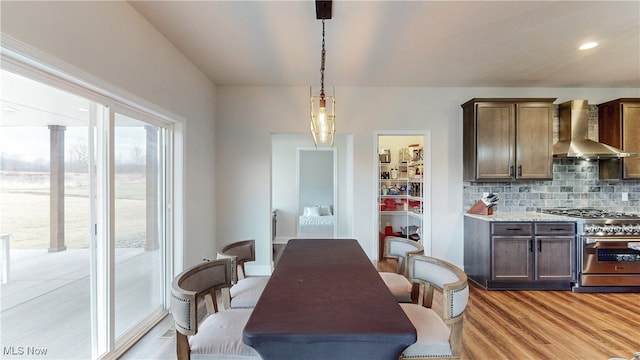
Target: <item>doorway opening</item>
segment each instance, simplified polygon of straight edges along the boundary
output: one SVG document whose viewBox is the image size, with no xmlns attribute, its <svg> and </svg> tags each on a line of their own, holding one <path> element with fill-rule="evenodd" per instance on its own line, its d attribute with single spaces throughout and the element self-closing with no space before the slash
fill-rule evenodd
<svg viewBox="0 0 640 360">
<path fill-rule="evenodd" d="M 377 204 L 375 226 L 379 238 L 378 257 L 382 258 L 384 236 L 397 236 L 420 242 L 424 247 L 426 252 L 430 252 L 431 238 L 430 215 L 430 137 L 428 132 L 416 132 L 388 132 L 376 134 L 376 142 L 375 161 L 377 165 L 376 171 L 375 196 Z"/>
</svg>

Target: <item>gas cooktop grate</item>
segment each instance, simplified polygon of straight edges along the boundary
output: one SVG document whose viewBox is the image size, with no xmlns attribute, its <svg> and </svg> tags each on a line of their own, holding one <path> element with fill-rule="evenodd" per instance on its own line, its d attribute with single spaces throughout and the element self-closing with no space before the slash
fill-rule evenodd
<svg viewBox="0 0 640 360">
<path fill-rule="evenodd" d="M 588 219 L 640 219 L 640 215 L 622 212 L 610 211 L 594 208 L 548 208 L 544 209 L 541 209 L 541 212 L 549 214 Z"/>
</svg>

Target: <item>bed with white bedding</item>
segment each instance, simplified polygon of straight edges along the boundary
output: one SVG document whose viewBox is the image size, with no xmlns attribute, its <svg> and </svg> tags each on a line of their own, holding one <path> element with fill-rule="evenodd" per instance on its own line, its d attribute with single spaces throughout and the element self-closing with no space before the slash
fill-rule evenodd
<svg viewBox="0 0 640 360">
<path fill-rule="evenodd" d="M 334 237 L 335 221 L 335 215 L 332 214 L 332 206 L 313 206 L 311 207 L 304 207 L 303 215 L 299 216 L 298 227 L 298 237 L 304 238 L 317 237 Z"/>
</svg>

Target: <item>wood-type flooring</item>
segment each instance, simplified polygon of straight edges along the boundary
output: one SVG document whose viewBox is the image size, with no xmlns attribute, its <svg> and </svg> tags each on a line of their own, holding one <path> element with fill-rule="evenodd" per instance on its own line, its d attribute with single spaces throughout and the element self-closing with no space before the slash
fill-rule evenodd
<svg viewBox="0 0 640 360">
<path fill-rule="evenodd" d="M 555 359 L 606 360 L 610 358 L 632 359 L 635 352 L 640 352 L 640 293 L 576 293 L 569 291 L 487 291 L 470 282 L 470 300 L 464 316 L 463 343 L 462 359 L 484 360 L 510 359 Z M 379 262 L 378 269 L 382 271 L 390 271 L 391 266 Z M 441 301 L 441 297 L 435 297 L 435 301 Z"/>
</svg>

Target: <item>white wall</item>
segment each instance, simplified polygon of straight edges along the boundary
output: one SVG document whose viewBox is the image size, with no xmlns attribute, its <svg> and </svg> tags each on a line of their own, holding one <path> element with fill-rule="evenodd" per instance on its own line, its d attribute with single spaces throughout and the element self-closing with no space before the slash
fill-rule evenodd
<svg viewBox="0 0 640 360">
<path fill-rule="evenodd" d="M 214 85 L 201 73 L 158 32 L 125 1 L 104 2 L 60 2 L 56 1 L 34 2 L 2 2 L 1 4 L 1 27 L 4 43 L 6 35 L 32 48 L 34 53 L 42 52 L 65 63 L 67 67 L 91 75 L 89 81 L 100 80 L 117 91 L 122 90 L 170 112 L 184 119 L 185 151 L 184 156 L 185 160 L 184 197 L 185 208 L 184 233 L 175 234 L 179 238 L 185 237 L 184 260 L 185 267 L 194 264 L 204 256 L 214 257 L 216 253 L 215 224 L 215 168 L 213 159 L 215 130 L 214 116 L 216 90 Z"/>
<path fill-rule="evenodd" d="M 640 89 L 507 88 L 336 88 L 337 106 L 336 130 L 340 133 L 353 134 L 354 154 L 354 166 L 353 201 L 354 207 L 353 236 L 359 240 L 370 257 L 374 258 L 377 247 L 374 180 L 376 175 L 375 132 L 386 130 L 430 130 L 432 151 L 431 179 L 432 217 L 432 254 L 463 266 L 463 238 L 462 177 L 462 113 L 461 104 L 475 97 L 557 97 L 559 103 L 571 99 L 585 99 L 594 104 L 620 97 L 640 97 Z M 256 237 L 259 254 L 256 266 L 267 266 L 270 236 L 269 165 L 270 133 L 275 132 L 308 132 L 308 87 L 218 87 L 216 147 L 219 165 L 232 174 L 251 174 L 251 176 L 233 177 L 237 187 L 250 190 L 239 194 L 235 192 L 226 192 L 218 194 L 218 235 L 238 236 Z M 231 149 L 241 143 L 244 149 L 239 157 L 230 157 Z"/>
<path fill-rule="evenodd" d="M 326 151 L 311 149 L 298 151 L 298 198 L 299 208 L 297 212 L 298 215 L 302 215 L 304 207 L 313 206 L 329 206 L 333 207 L 334 197 L 334 153 L 331 151 Z"/>
</svg>

